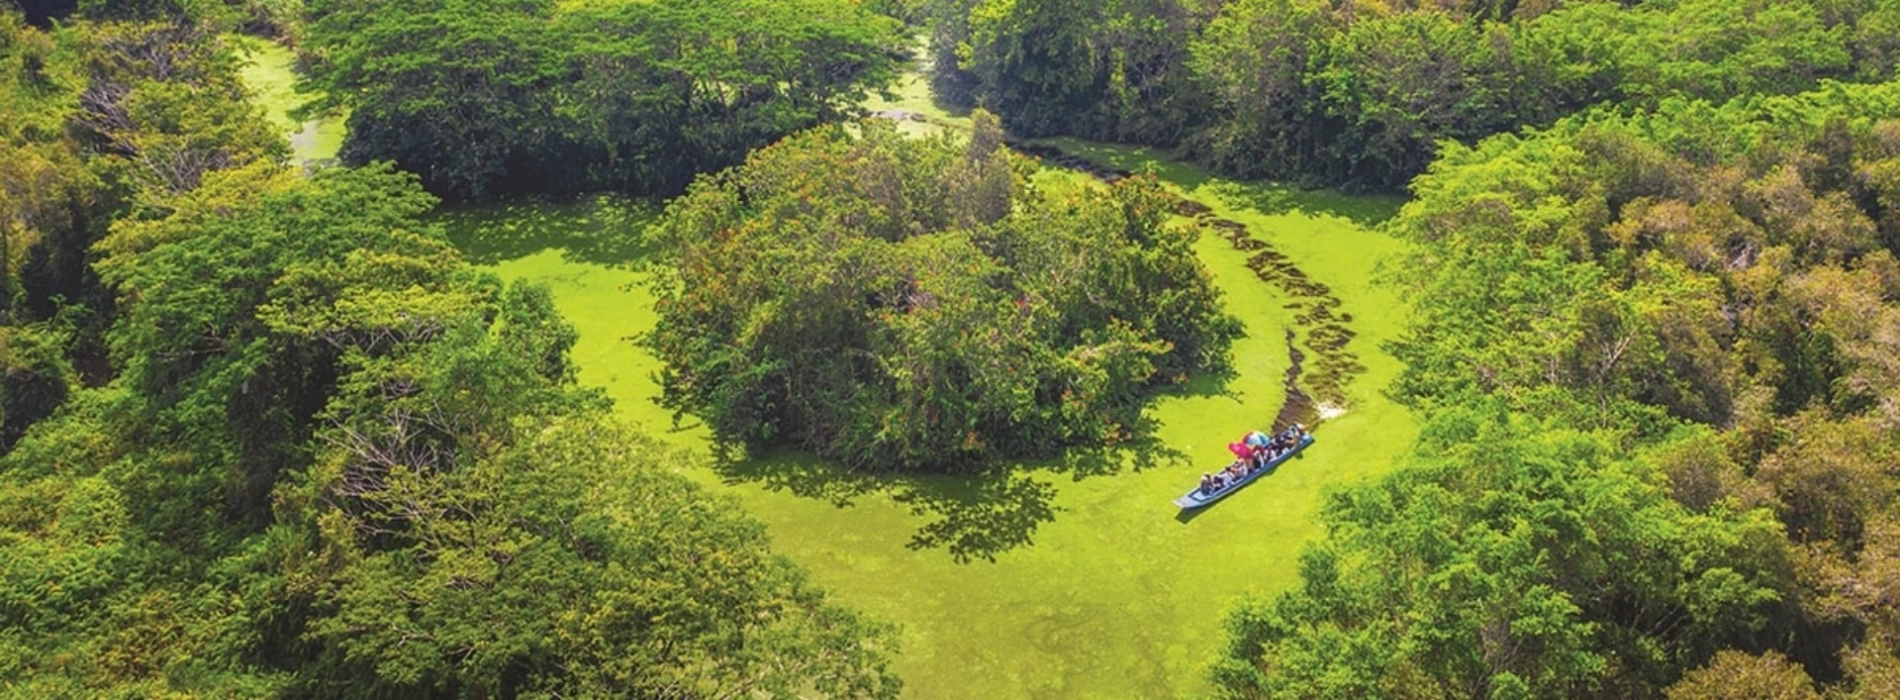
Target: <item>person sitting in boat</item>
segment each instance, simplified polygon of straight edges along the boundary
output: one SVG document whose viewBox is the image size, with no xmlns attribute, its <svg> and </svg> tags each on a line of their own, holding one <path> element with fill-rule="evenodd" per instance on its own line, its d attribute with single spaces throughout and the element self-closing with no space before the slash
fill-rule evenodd
<svg viewBox="0 0 1900 700">
<path fill-rule="evenodd" d="M 1209 473 L 1204 473 L 1200 482 L 1200 491 L 1205 494 L 1218 490 L 1214 476 Z"/>
</svg>

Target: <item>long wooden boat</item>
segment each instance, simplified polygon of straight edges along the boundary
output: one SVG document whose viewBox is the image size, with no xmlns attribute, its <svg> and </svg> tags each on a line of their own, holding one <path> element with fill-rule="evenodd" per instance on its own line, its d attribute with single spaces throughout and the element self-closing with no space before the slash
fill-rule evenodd
<svg viewBox="0 0 1900 700">
<path fill-rule="evenodd" d="M 1236 481 L 1212 492 L 1205 492 L 1197 487 L 1173 502 L 1184 510 L 1204 507 L 1238 490 L 1260 476 L 1273 471 L 1282 463 L 1296 455 L 1315 441 L 1311 432 L 1303 432 L 1299 441 L 1294 447 L 1270 461 L 1263 467 L 1255 469 Z"/>
</svg>

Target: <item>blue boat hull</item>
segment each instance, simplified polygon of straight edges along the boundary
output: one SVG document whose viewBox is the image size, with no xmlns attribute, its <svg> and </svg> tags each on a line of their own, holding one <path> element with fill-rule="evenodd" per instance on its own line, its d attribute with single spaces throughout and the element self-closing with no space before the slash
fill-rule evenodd
<svg viewBox="0 0 1900 700">
<path fill-rule="evenodd" d="M 1299 443 L 1282 455 L 1269 462 L 1266 466 L 1254 470 L 1236 482 L 1214 492 L 1203 492 L 1197 487 L 1173 502 L 1183 510 L 1203 507 L 1219 500 L 1245 486 L 1262 475 L 1276 470 L 1279 465 L 1298 454 L 1315 441 L 1312 433 L 1305 433 Z"/>
</svg>

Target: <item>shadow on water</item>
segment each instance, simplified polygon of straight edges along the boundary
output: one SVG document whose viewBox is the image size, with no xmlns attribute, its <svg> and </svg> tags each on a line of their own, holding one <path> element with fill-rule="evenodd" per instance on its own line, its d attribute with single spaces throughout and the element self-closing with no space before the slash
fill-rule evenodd
<svg viewBox="0 0 1900 700">
<path fill-rule="evenodd" d="M 913 550 L 943 549 L 960 564 L 979 559 L 994 562 L 998 554 L 1032 543 L 1038 526 L 1053 520 L 1058 510 L 1054 504 L 1055 486 L 1022 470 L 995 467 L 973 475 L 891 475 L 854 472 L 803 453 L 778 452 L 751 459 L 720 459 L 714 469 L 727 484 L 755 484 L 774 491 L 827 502 L 839 508 L 850 507 L 865 497 L 886 497 L 907 507 L 913 514 L 930 519 L 913 536 L 907 546 Z"/>
<path fill-rule="evenodd" d="M 474 264 L 490 265 L 558 248 L 570 260 L 610 266 L 628 266 L 645 258 L 651 251 L 646 229 L 658 216 L 654 206 L 642 200 L 603 195 L 573 202 L 555 203 L 527 201 L 469 206 L 443 206 L 434 213 L 433 220 L 443 226 L 451 242 Z"/>
<path fill-rule="evenodd" d="M 1332 189 L 1306 189 L 1292 185 L 1267 181 L 1216 180 L 1212 174 L 1164 150 L 1146 147 L 1110 146 L 1068 139 L 1049 139 L 1026 144 L 1033 148 L 1046 149 L 1123 172 L 1151 172 L 1160 179 L 1191 191 L 1207 186 L 1207 192 L 1239 208 L 1251 209 L 1267 215 L 1292 214 L 1309 217 L 1338 217 L 1368 228 L 1377 227 L 1396 214 L 1404 198 L 1397 196 L 1348 195 Z M 1049 160 L 1041 153 L 1029 152 L 1020 147 L 1016 149 Z"/>
<path fill-rule="evenodd" d="M 1305 190 L 1278 183 L 1219 181 L 1208 187 L 1208 191 L 1236 207 L 1250 209 L 1269 215 L 1293 214 L 1313 218 L 1330 216 L 1345 219 L 1365 228 L 1376 228 L 1395 215 L 1404 199 L 1397 197 L 1374 197 L 1362 194 L 1350 196 L 1333 190 Z"/>
<path fill-rule="evenodd" d="M 1033 463 L 993 465 L 971 474 L 893 474 L 856 472 L 802 452 L 779 451 L 744 460 L 731 455 L 718 457 L 713 469 L 726 484 L 755 484 L 771 491 L 827 502 L 839 508 L 853 507 L 863 497 L 885 497 L 904 506 L 913 514 L 927 519 L 906 545 L 913 550 L 942 549 L 960 564 L 980 559 L 993 563 L 1000 554 L 1034 543 L 1034 535 L 1042 524 L 1053 521 L 1061 509 L 1053 503 L 1058 491 L 1053 482 L 1042 477 L 1066 475 L 1074 481 L 1183 463 L 1187 455 L 1164 444 L 1154 433 L 1156 426 L 1148 421 L 1136 426 L 1133 436 L 1111 446 L 1070 450 L 1060 458 Z"/>
</svg>

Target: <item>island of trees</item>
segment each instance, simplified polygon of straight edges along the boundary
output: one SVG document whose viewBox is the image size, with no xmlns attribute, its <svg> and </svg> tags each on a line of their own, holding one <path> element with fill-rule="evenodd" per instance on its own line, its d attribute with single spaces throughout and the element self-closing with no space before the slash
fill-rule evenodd
<svg viewBox="0 0 1900 700">
<path fill-rule="evenodd" d="M 1064 447 L 1112 443 L 1131 434 L 1151 388 L 1224 367 L 1230 340 L 1240 332 L 1189 246 L 1194 230 L 1167 224 L 1172 202 L 1151 180 L 1129 179 L 1110 190 L 1039 187 L 1030 177 L 1036 166 L 1004 148 L 996 118 L 979 111 L 969 138 L 908 139 L 887 125 L 867 124 L 861 137 L 838 128 L 808 132 L 755 153 L 744 166 L 703 181 L 667 208 L 663 242 L 673 251 L 660 277 L 659 325 L 648 341 L 666 363 L 664 404 L 706 419 L 722 438 L 758 445 L 791 444 L 853 467 L 877 470 L 978 468 L 1002 457 L 1051 457 Z"/>
</svg>

